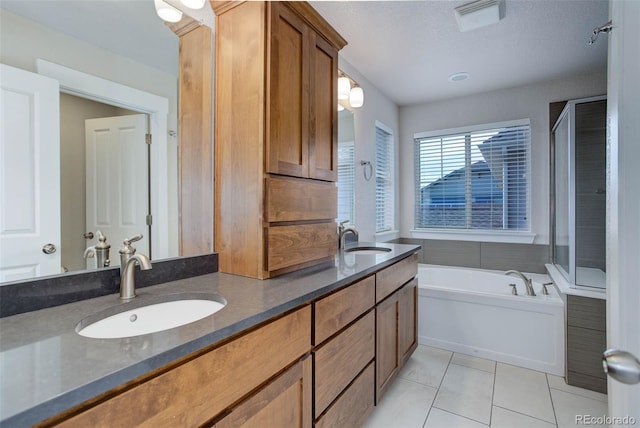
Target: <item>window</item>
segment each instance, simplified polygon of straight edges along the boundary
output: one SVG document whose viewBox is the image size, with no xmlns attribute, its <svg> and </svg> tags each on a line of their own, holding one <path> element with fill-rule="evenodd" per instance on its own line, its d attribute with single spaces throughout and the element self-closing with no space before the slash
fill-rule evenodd
<svg viewBox="0 0 640 428">
<path fill-rule="evenodd" d="M 415 149 L 415 229 L 446 229 L 530 231 L 529 208 L 529 163 L 530 131 L 529 120 L 499 124 L 484 125 L 458 130 L 418 134 L 414 135 Z"/>
<path fill-rule="evenodd" d="M 376 122 L 376 156 L 375 167 L 376 189 L 376 233 L 386 232 L 393 230 L 395 225 L 393 179 L 394 148 L 392 131 L 381 123 Z"/>
<path fill-rule="evenodd" d="M 354 142 L 338 143 L 338 178 L 337 182 L 338 192 L 338 221 L 350 220 L 352 224 L 355 220 L 355 196 L 354 192 L 355 180 L 355 147 Z"/>
</svg>

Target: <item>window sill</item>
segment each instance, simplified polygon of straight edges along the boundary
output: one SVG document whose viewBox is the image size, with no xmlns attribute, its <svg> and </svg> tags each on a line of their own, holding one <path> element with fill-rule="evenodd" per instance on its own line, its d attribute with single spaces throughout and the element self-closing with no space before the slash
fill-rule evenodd
<svg viewBox="0 0 640 428">
<path fill-rule="evenodd" d="M 388 231 L 380 233 L 376 233 L 374 236 L 375 242 L 387 242 L 391 240 L 397 239 L 401 236 L 400 235 L 398 230 L 391 230 L 393 231 Z"/>
<path fill-rule="evenodd" d="M 419 230 L 411 230 L 411 237 L 418 239 L 453 240 L 483 242 L 513 243 L 526 244 L 533 244 L 536 235 L 529 232 L 519 232 L 475 231 L 439 230 L 427 230 L 421 229 Z"/>
</svg>

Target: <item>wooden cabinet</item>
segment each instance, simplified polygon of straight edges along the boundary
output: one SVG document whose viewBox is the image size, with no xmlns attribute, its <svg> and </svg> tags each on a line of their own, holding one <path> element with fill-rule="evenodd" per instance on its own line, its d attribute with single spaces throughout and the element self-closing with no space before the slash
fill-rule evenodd
<svg viewBox="0 0 640 428">
<path fill-rule="evenodd" d="M 380 401 L 388 386 L 417 347 L 417 278 L 414 278 L 417 272 L 417 257 L 413 255 L 381 271 L 376 274 L 376 349 L 376 404 Z"/>
<path fill-rule="evenodd" d="M 335 218 L 337 214 L 337 194 L 335 186 L 337 159 L 337 53 L 346 43 L 307 2 L 213 2 L 216 15 L 215 139 L 215 251 L 219 253 L 219 269 L 223 272 L 264 279 L 312 265 L 332 260 L 337 250 Z"/>
<path fill-rule="evenodd" d="M 129 427 L 138 426 L 159 427 L 198 426 L 209 423 L 278 373 L 309 352 L 311 345 L 311 308 L 307 306 L 186 362 L 169 369 L 151 379 L 125 390 L 116 392 L 89 409 L 83 409 L 75 415 L 58 423 L 65 427 L 111 427 L 116 426 Z M 268 396 L 279 400 L 267 413 L 278 411 L 290 414 L 296 414 L 309 407 L 297 402 L 279 399 L 294 396 L 307 397 L 308 392 L 293 391 L 289 388 L 307 388 L 309 377 L 303 378 L 306 362 L 296 372 L 281 382 L 288 385 L 274 387 L 261 394 L 257 401 Z M 251 403 L 241 413 L 248 413 Z"/>
<path fill-rule="evenodd" d="M 307 356 L 272 381 L 239 405 L 232 409 L 231 413 L 215 424 L 214 428 L 236 428 L 241 427 L 246 428 L 253 427 L 257 428 L 274 427 L 310 428 L 312 424 L 312 389 L 311 358 Z"/>
</svg>

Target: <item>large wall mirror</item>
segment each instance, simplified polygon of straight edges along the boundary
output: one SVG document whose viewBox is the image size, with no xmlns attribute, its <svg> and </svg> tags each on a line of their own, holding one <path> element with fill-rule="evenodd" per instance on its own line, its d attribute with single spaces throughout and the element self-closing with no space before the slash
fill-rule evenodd
<svg viewBox="0 0 640 428">
<path fill-rule="evenodd" d="M 353 113 L 346 108 L 338 112 L 338 178 L 337 182 L 338 192 L 338 219 L 339 223 L 348 219 L 351 224 L 355 224 L 355 173 L 356 169 L 355 160 L 355 143 L 354 120 Z"/>
<path fill-rule="evenodd" d="M 124 239 L 140 233 L 145 237 L 136 244 L 138 250 L 156 259 L 178 256 L 178 199 L 177 116 L 178 38 L 156 15 L 153 2 L 121 1 L 21 1 L 3 0 L 0 4 L 0 61 L 3 65 L 2 88 L 3 150 L 10 150 L 15 155 L 12 161 L 2 160 L 2 224 L 0 248 L 0 281 L 4 283 L 39 276 L 96 268 L 97 261 L 87 250 L 98 243 L 98 229 L 106 236 L 110 249 L 111 266 L 118 265 L 118 250 Z M 36 101 L 44 91 L 31 96 L 26 89 L 48 79 L 59 82 L 52 114 L 33 110 L 47 104 Z M 15 144 L 20 140 L 7 124 L 43 119 L 33 129 L 53 131 L 26 137 L 35 143 L 32 147 Z M 59 237 L 50 239 L 37 236 L 45 226 L 57 228 Z M 53 153 L 45 152 L 59 132 L 59 141 Z M 50 256 L 54 261 L 47 269 L 40 260 Z M 153 134 L 151 146 L 147 144 L 146 133 Z M 21 208 L 25 214 L 19 210 L 9 211 L 8 206 Z"/>
</svg>

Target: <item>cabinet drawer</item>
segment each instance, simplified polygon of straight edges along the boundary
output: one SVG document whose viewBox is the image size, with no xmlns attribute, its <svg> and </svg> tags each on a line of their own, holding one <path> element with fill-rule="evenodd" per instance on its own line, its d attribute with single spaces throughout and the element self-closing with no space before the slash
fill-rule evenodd
<svg viewBox="0 0 640 428">
<path fill-rule="evenodd" d="M 337 189 L 334 183 L 329 183 L 306 179 L 300 179 L 271 176 L 266 179 L 266 193 L 265 210 L 267 222 L 303 221 L 308 220 L 336 219 L 337 214 Z"/>
<path fill-rule="evenodd" d="M 316 260 L 334 257 L 337 251 L 337 237 L 336 226 L 334 222 L 328 223 L 279 226 L 267 228 L 267 270 L 271 272 Z"/>
<path fill-rule="evenodd" d="M 381 301 L 417 275 L 417 263 L 418 257 L 416 253 L 391 266 L 382 270 L 376 274 L 376 303 Z"/>
<path fill-rule="evenodd" d="M 310 332 L 311 312 L 310 305 L 264 326 L 150 380 L 63 422 L 61 426 L 78 427 L 123 427 L 142 426 L 155 427 L 198 426 L 211 419 L 310 350 Z"/>
<path fill-rule="evenodd" d="M 362 314 L 373 307 L 375 303 L 375 277 L 371 276 L 318 301 L 314 305 L 315 330 L 314 345 L 319 344 L 357 318 Z"/>
<path fill-rule="evenodd" d="M 331 403 L 374 357 L 375 351 L 375 318 L 374 311 L 370 311 L 368 314 L 315 351 L 314 356 L 315 402 L 315 419 L 319 416 Z"/>
<path fill-rule="evenodd" d="M 315 428 L 344 427 L 357 427 L 362 426 L 374 407 L 375 374 L 373 361 L 367 367 L 347 389 L 331 406 L 327 411 L 315 424 Z"/>
</svg>

